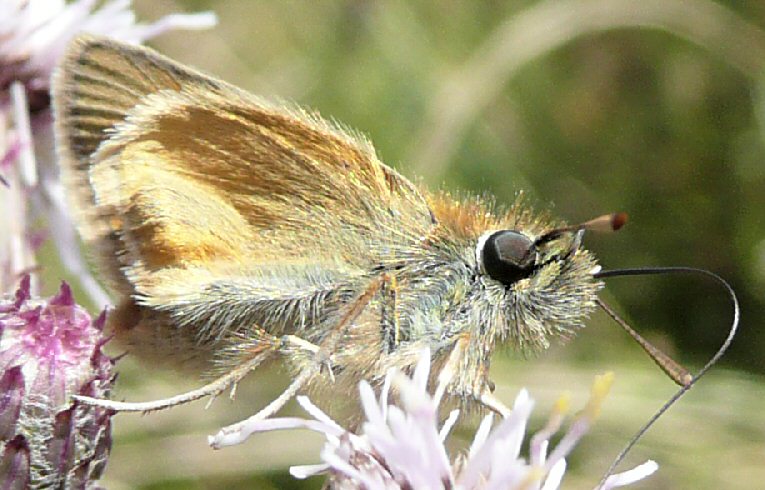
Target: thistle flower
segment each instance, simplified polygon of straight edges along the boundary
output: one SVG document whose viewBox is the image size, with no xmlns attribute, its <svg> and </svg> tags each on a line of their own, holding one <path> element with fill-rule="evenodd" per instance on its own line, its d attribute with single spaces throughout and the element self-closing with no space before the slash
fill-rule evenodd
<svg viewBox="0 0 765 490">
<path fill-rule="evenodd" d="M 209 12 L 190 15 L 169 15 L 152 24 L 137 24 L 130 0 L 114 0 L 102 2 L 95 0 L 78 0 L 68 3 L 63 0 L 4 0 L 0 5 L 0 93 L 5 92 L 13 81 L 20 81 L 27 87 L 30 111 L 36 112 L 47 107 L 49 102 L 50 76 L 69 39 L 82 32 L 105 35 L 128 42 L 139 43 L 169 30 L 178 29 L 202 29 L 210 27 L 216 23 L 215 15 Z"/>
<path fill-rule="evenodd" d="M 108 396 L 113 380 L 112 369 L 115 361 L 102 352 L 105 314 L 93 321 L 85 310 L 75 303 L 69 286 L 63 282 L 58 293 L 47 301 L 32 300 L 30 296 L 29 276 L 25 276 L 13 300 L 0 300 L 0 487 L 5 488 L 88 488 L 99 478 L 105 466 L 111 444 L 111 412 L 100 408 L 81 405 L 69 401 L 73 394 L 101 397 Z"/>
<path fill-rule="evenodd" d="M 559 430 L 568 407 L 567 399 L 563 398 L 557 403 L 545 427 L 530 439 L 528 460 L 520 455 L 528 422 L 534 403 L 525 389 L 516 398 L 511 415 L 494 426 L 492 414 L 484 418 L 467 453 L 450 461 L 444 442 L 460 413 L 455 409 L 439 429 L 438 422 L 438 401 L 427 392 L 430 362 L 429 353 L 425 350 L 411 378 L 394 371 L 388 375 L 378 399 L 367 382 L 360 383 L 361 400 L 366 418 L 358 434 L 345 430 L 305 397 L 298 397 L 298 402 L 312 418 L 304 419 L 291 417 L 257 420 L 242 429 L 247 435 L 257 432 L 302 428 L 322 433 L 327 439 L 320 456 L 324 463 L 307 466 L 293 466 L 289 472 L 298 479 L 320 474 L 329 474 L 330 488 L 337 490 L 364 489 L 368 490 L 387 489 L 534 489 L 551 490 L 559 488 L 565 472 L 566 457 L 591 425 L 610 386 L 613 375 L 608 374 L 597 378 L 588 404 L 576 417 L 565 435 L 548 455 L 549 439 Z M 609 477 L 601 489 L 606 490 L 638 481 L 652 474 L 658 467 L 652 460 L 632 470 Z M 400 394 L 400 407 L 389 403 L 388 394 L 393 384 Z"/>
</svg>

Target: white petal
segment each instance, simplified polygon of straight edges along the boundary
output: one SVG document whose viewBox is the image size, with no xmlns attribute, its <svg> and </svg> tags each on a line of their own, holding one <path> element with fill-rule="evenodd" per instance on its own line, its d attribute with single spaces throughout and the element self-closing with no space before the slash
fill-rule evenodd
<svg viewBox="0 0 765 490">
<path fill-rule="evenodd" d="M 360 488 L 366 488 L 373 490 L 385 488 L 381 478 L 390 478 L 387 474 L 381 474 L 382 468 L 378 468 L 377 472 L 369 468 L 365 468 L 365 471 L 361 471 L 353 466 L 348 462 L 340 458 L 334 453 L 322 451 L 321 457 L 325 460 L 332 469 L 344 474 L 358 483 Z"/>
<path fill-rule="evenodd" d="M 426 348 L 422 350 L 419 356 L 419 360 L 415 368 L 412 380 L 421 391 L 426 392 L 427 388 L 427 383 L 430 371 L 430 361 L 431 359 L 430 350 Z"/>
<path fill-rule="evenodd" d="M 211 11 L 192 14 L 173 14 L 165 16 L 156 22 L 146 27 L 137 33 L 141 40 L 146 40 L 157 36 L 163 33 L 171 30 L 180 29 L 197 30 L 210 28 L 217 24 L 217 16 Z"/>
<path fill-rule="evenodd" d="M 652 460 L 648 460 L 648 461 L 630 470 L 612 475 L 607 478 L 601 490 L 608 490 L 614 488 L 631 484 L 647 477 L 654 473 L 659 467 L 657 463 Z"/>
<path fill-rule="evenodd" d="M 301 406 L 301 407 L 318 421 L 323 423 L 330 427 L 334 428 L 336 431 L 335 435 L 339 435 L 346 431 L 330 417 L 313 403 L 309 398 L 303 395 L 296 396 L 296 400 Z"/>
<path fill-rule="evenodd" d="M 329 468 L 329 464 L 317 464 L 313 465 L 304 465 L 294 466 L 290 467 L 289 471 L 292 476 L 298 479 L 305 479 L 312 476 L 325 473 Z"/>
<path fill-rule="evenodd" d="M 484 417 L 476 432 L 475 436 L 469 450 L 468 457 L 470 458 L 474 457 L 478 450 L 480 450 L 486 441 L 491 430 L 493 419 L 493 412 Z"/>
<path fill-rule="evenodd" d="M 591 420 L 585 417 L 581 417 L 574 420 L 569 429 L 550 454 L 549 458 L 545 464 L 545 468 L 549 468 L 558 462 L 557 461 L 567 456 L 573 449 L 581 438 L 589 429 L 591 424 Z"/>
<path fill-rule="evenodd" d="M 395 369 L 390 369 L 387 373 L 381 390 L 379 402 L 382 414 L 384 419 L 387 419 L 387 413 L 388 409 L 389 397 L 390 388 L 394 378 L 396 371 Z"/>
<path fill-rule="evenodd" d="M 566 469 L 566 463 L 565 459 L 561 459 L 556 463 L 555 463 L 549 471 L 541 490 L 556 490 L 559 488 Z"/>
<path fill-rule="evenodd" d="M 365 381 L 361 381 L 359 384 L 360 399 L 364 413 L 369 423 L 376 425 L 385 425 L 385 416 L 372 388 L 369 383 Z"/>
<path fill-rule="evenodd" d="M 442 442 L 444 441 L 456 423 L 458 419 L 460 411 L 457 409 L 452 410 L 447 418 L 444 422 L 439 432 L 439 436 Z"/>
<path fill-rule="evenodd" d="M 524 388 L 517 397 L 511 414 L 500 423 L 490 434 L 483 445 L 470 455 L 457 483 L 463 488 L 474 488 L 485 474 L 492 468 L 494 461 L 493 457 L 499 452 L 504 461 L 512 461 L 517 459 L 520 446 L 524 436 L 526 425 L 534 403 L 529 397 L 528 393 Z"/>
</svg>

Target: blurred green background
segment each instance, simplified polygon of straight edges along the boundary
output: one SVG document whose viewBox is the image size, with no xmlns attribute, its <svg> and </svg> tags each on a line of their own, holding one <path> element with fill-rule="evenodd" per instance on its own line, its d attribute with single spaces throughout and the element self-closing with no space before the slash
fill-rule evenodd
<svg viewBox="0 0 765 490">
<path fill-rule="evenodd" d="M 174 11 L 214 10 L 220 17 L 218 28 L 205 32 L 167 34 L 152 44 L 164 53 L 258 94 L 297 101 L 369 135 L 385 162 L 430 186 L 490 193 L 506 203 L 522 188 L 536 204 L 573 223 L 610 211 L 628 211 L 632 222 L 616 235 L 589 235 L 585 241 L 606 268 L 684 264 L 713 270 L 729 280 L 740 296 L 742 311 L 741 332 L 721 364 L 655 426 L 630 456 L 625 467 L 653 457 L 662 466 L 657 474 L 636 488 L 761 488 L 765 477 L 765 328 L 765 139 L 765 3 L 759 0 L 714 2 L 704 0 L 498 1 L 190 1 L 136 0 L 138 16 L 148 21 Z M 219 401 L 207 412 L 201 403 L 149 416 L 119 415 L 116 424 L 115 445 L 105 484 L 110 488 L 321 488 L 320 479 L 298 482 L 285 473 L 290 464 L 316 463 L 321 439 L 304 433 L 262 434 L 242 445 L 215 452 L 206 447 L 206 435 L 255 411 L 285 383 L 278 374 L 250 376 L 235 402 Z M 499 352 L 492 370 L 500 398 L 509 403 L 524 385 L 538 401 L 538 429 L 553 400 L 565 389 L 574 392 L 575 408 L 583 403 L 595 373 L 614 369 L 617 381 L 598 424 L 573 455 L 563 488 L 592 488 L 622 445 L 675 389 L 617 326 L 598 313 L 572 343 L 530 360 Z M 642 333 L 681 362 L 697 370 L 724 338 L 732 317 L 728 298 L 716 284 L 691 276 L 611 279 L 604 296 Z M 124 361 L 118 396 L 134 401 L 163 397 L 197 386 L 199 382 Z M 469 419 L 460 435 L 470 438 Z"/>
</svg>

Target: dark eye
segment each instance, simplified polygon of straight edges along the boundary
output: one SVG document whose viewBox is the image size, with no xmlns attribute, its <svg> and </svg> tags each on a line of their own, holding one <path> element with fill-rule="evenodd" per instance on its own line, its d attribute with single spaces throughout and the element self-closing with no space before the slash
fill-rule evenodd
<svg viewBox="0 0 765 490">
<path fill-rule="evenodd" d="M 523 234 L 513 230 L 503 230 L 495 233 L 488 237 L 479 253 L 480 261 L 485 272 L 492 278 L 499 281 L 508 286 L 521 279 L 528 277 L 533 270 L 535 256 L 534 247 L 534 242 Z"/>
</svg>

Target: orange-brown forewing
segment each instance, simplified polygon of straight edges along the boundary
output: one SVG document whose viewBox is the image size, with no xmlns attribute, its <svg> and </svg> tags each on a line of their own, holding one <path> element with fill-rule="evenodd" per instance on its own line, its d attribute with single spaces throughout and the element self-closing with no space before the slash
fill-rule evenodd
<svg viewBox="0 0 765 490">
<path fill-rule="evenodd" d="M 301 109 L 271 103 L 180 65 L 149 50 L 102 39 L 83 37 L 71 44 L 54 84 L 57 135 L 64 174 L 80 215 L 79 225 L 84 239 L 97 249 L 101 269 L 121 296 L 121 331 L 151 329 L 151 347 L 161 354 L 164 333 L 195 339 L 224 335 L 227 328 L 244 328 L 252 301 L 293 297 L 370 274 L 371 269 L 421 240 L 434 225 L 427 202 L 414 185 L 380 162 L 369 142 Z M 165 332 L 167 326 L 184 332 Z"/>
</svg>

